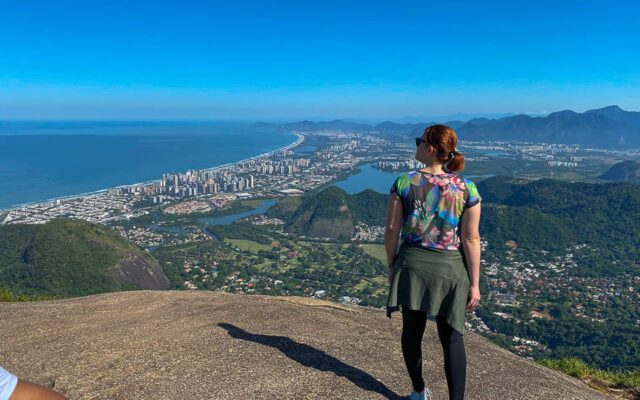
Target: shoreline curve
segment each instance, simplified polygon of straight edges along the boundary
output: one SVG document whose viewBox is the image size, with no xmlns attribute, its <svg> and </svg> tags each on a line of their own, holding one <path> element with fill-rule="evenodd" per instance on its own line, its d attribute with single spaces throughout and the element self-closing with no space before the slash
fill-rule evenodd
<svg viewBox="0 0 640 400">
<path fill-rule="evenodd" d="M 154 180 L 143 181 L 138 183 L 118 185 L 113 187 L 100 189 L 93 191 L 64 196 L 60 196 L 43 200 L 22 203 L 5 208 L 0 208 L 0 212 L 9 211 L 29 206 L 34 206 L 47 203 L 54 202 L 58 200 L 71 200 L 86 197 L 107 192 L 108 189 L 115 188 L 120 188 L 160 183 L 161 179 L 152 179 Z M 215 171 L 231 167 L 236 164 L 239 164 L 272 154 L 279 151 L 285 151 L 299 146 L 304 140 L 304 135 L 296 132 L 287 132 L 287 134 L 291 134 L 297 137 L 296 141 L 285 146 L 251 157 L 225 164 L 206 168 L 198 169 L 204 171 Z"/>
</svg>

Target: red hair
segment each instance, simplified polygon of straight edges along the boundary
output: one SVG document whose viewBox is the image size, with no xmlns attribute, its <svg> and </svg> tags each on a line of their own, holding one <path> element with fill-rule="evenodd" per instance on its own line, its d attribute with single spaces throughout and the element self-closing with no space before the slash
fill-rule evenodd
<svg viewBox="0 0 640 400">
<path fill-rule="evenodd" d="M 439 160 L 443 162 L 443 168 L 449 172 L 458 172 L 463 170 L 465 166 L 465 160 L 463 155 L 457 151 L 457 135 L 453 129 L 445 125 L 437 124 L 426 128 L 423 137 L 424 140 L 435 148 Z"/>
</svg>

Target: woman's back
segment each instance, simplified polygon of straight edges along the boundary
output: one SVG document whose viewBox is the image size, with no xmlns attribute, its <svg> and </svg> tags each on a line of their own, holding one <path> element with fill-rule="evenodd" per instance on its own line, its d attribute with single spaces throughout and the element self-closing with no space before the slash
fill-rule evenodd
<svg viewBox="0 0 640 400">
<path fill-rule="evenodd" d="M 481 199 L 475 184 L 468 179 L 454 173 L 442 174 L 434 174 L 418 171 L 414 171 L 399 176 L 391 187 L 390 192 L 395 194 L 402 201 L 403 209 L 403 226 L 401 234 L 404 240 L 412 244 L 424 247 L 452 250 L 458 250 L 460 246 L 460 222 L 465 210 L 478 204 Z"/>
</svg>

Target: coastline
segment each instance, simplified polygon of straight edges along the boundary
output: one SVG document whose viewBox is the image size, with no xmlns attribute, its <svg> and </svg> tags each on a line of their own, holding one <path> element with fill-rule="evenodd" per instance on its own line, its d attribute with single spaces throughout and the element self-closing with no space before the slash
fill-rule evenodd
<svg viewBox="0 0 640 400">
<path fill-rule="evenodd" d="M 22 203 L 6 208 L 0 208 L 0 212 L 9 211 L 21 208 L 49 203 L 59 200 L 71 200 L 86 197 L 107 192 L 110 188 L 121 188 L 144 185 L 157 184 L 162 181 L 160 178 L 131 184 L 125 184 L 83 193 L 56 197 L 43 200 Z M 251 157 L 225 164 L 207 168 L 199 169 L 205 171 L 216 171 L 232 167 L 232 166 L 257 159 L 261 157 L 268 156 L 279 151 L 285 151 L 296 147 L 303 143 L 304 139 L 304 135 L 294 132 L 287 132 L 287 134 L 291 134 L 297 136 L 296 141 L 283 147 Z"/>
</svg>

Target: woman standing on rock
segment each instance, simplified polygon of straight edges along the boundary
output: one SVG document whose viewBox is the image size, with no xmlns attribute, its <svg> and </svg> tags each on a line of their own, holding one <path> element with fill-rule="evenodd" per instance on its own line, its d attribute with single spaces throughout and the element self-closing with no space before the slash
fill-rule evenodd
<svg viewBox="0 0 640 400">
<path fill-rule="evenodd" d="M 390 289 L 387 305 L 387 317 L 402 307 L 403 325 L 401 342 L 404 359 L 413 387 L 410 399 L 431 399 L 431 394 L 423 381 L 421 346 L 427 315 L 435 316 L 439 336 L 444 354 L 444 364 L 450 399 L 464 399 L 466 371 L 466 356 L 463 341 L 465 311 L 473 310 L 480 300 L 479 285 L 480 244 L 478 231 L 481 199 L 474 183 L 458 174 L 464 167 L 464 156 L 457 151 L 457 134 L 446 125 L 434 125 L 427 128 L 422 136 L 416 139 L 416 159 L 426 165 L 423 169 L 401 175 L 392 185 L 388 202 L 385 241 Z M 396 253 L 400 233 L 404 241 Z"/>
</svg>

